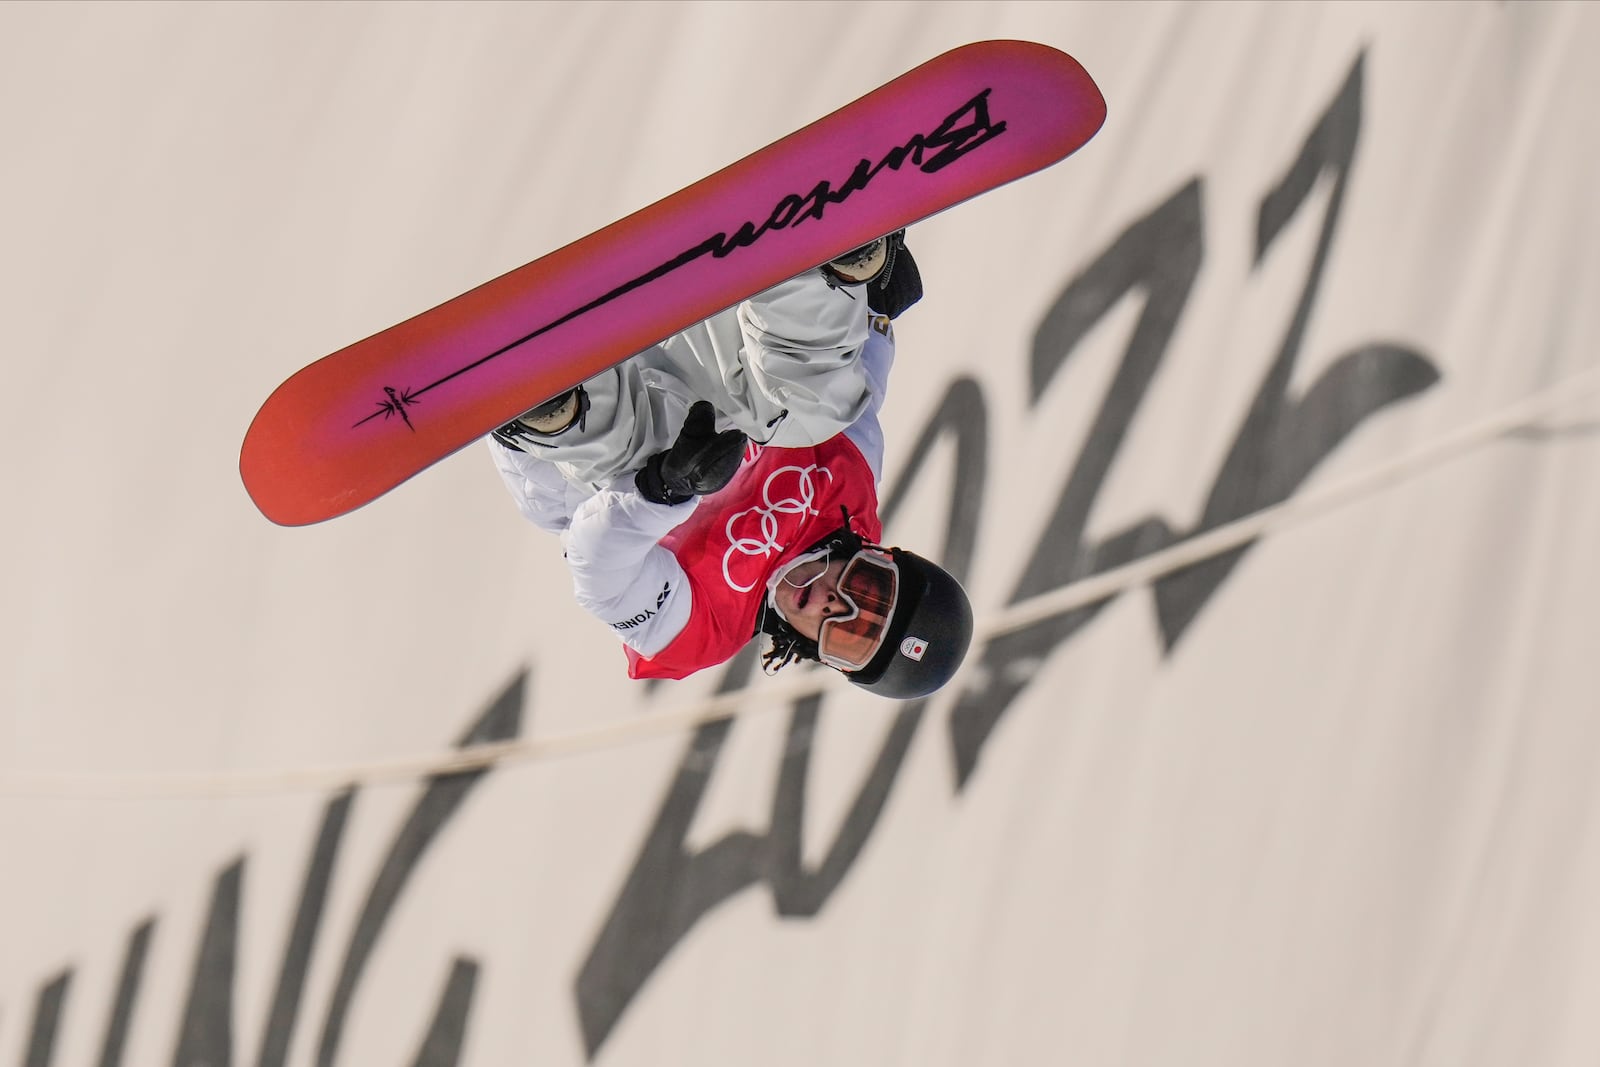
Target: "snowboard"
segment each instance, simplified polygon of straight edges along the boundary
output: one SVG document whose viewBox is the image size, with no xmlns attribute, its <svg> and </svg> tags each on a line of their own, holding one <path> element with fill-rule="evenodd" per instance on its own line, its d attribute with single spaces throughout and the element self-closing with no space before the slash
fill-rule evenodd
<svg viewBox="0 0 1600 1067">
<path fill-rule="evenodd" d="M 1039 43 L 1000 40 L 970 44 L 942 54 L 802 129 L 638 212 L 418 315 L 316 361 L 288 378 L 265 401 L 246 432 L 239 459 L 242 482 L 259 510 L 274 523 L 296 527 L 341 516 L 373 500 L 525 411 L 699 321 L 859 246 L 1059 161 L 1086 143 L 1105 121 L 1106 105 L 1092 78 L 1071 56 Z"/>
</svg>

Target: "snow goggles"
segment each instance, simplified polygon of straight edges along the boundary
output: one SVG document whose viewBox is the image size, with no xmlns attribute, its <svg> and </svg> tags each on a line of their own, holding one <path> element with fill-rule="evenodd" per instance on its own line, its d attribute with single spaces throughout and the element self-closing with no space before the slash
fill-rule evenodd
<svg viewBox="0 0 1600 1067">
<path fill-rule="evenodd" d="M 849 560 L 837 580 L 835 592 L 850 609 L 849 613 L 826 617 L 821 624 L 818 636 L 818 658 L 824 663 L 840 670 L 857 671 L 867 667 L 883 644 L 898 591 L 899 568 L 891 555 L 876 549 L 861 549 Z"/>
</svg>

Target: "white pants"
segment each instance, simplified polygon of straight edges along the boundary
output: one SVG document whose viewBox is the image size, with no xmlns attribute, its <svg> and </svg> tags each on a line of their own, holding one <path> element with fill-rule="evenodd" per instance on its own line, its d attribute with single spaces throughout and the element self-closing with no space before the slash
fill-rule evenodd
<svg viewBox="0 0 1600 1067">
<path fill-rule="evenodd" d="M 553 533 L 566 529 L 576 508 L 594 493 L 631 476 L 653 455 L 672 446 L 691 403 L 704 398 L 719 409 L 718 428 L 737 427 L 758 443 L 792 447 L 818 444 L 843 430 L 855 440 L 875 472 L 880 474 L 883 445 L 878 416 L 895 350 L 890 321 L 867 310 L 864 289 L 831 289 L 816 271 L 784 283 L 655 346 L 585 383 L 590 406 L 584 422 L 523 452 L 488 439 L 493 458 L 522 515 Z"/>
<path fill-rule="evenodd" d="M 826 440 L 852 424 L 866 409 L 871 388 L 859 358 L 870 328 L 865 288 L 831 288 L 819 271 L 808 271 L 663 341 L 583 384 L 591 404 L 584 423 L 539 443 L 536 454 L 558 465 L 566 479 L 598 488 L 638 470 L 650 456 L 673 445 L 689 405 L 700 398 L 711 402 L 720 414 L 718 428 L 736 427 L 756 441 L 782 446 L 809 445 Z"/>
</svg>

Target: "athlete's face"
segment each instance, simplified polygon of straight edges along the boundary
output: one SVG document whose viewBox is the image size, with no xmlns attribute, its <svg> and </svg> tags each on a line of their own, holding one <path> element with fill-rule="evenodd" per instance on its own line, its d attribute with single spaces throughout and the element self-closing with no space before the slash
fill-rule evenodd
<svg viewBox="0 0 1600 1067">
<path fill-rule="evenodd" d="M 786 621 L 805 638 L 816 642 L 823 622 L 829 616 L 845 614 L 852 610 L 837 594 L 837 581 L 846 564 L 845 560 L 827 561 L 821 559 L 796 566 L 778 585 L 775 594 L 776 606 Z"/>
</svg>

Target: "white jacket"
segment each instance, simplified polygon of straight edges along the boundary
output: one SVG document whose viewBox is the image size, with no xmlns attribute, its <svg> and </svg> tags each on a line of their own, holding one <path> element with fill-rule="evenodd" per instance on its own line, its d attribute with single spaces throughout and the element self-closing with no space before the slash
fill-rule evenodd
<svg viewBox="0 0 1600 1067">
<path fill-rule="evenodd" d="M 577 601 L 611 627 L 624 642 L 646 657 L 660 651 L 684 628 L 693 607 L 682 569 L 672 555 L 655 542 L 694 513 L 701 500 L 675 506 L 653 504 L 639 496 L 629 480 L 618 478 L 613 488 L 569 481 L 558 463 L 490 441 L 495 461 L 522 514 L 541 528 L 561 535 Z M 879 417 L 894 356 L 894 339 L 889 319 L 873 316 L 864 342 L 834 373 L 847 374 L 863 387 L 854 420 L 844 429 L 868 463 L 875 479 L 881 479 L 884 443 Z M 793 439 L 809 429 L 827 427 L 838 414 L 830 415 L 825 402 L 813 407 L 806 398 L 833 395 L 828 382 L 820 374 L 803 393 L 784 380 L 757 392 L 763 399 L 741 410 L 732 422 L 743 427 L 761 416 L 752 413 L 776 391 L 800 401 L 781 422 L 787 433 L 774 443 L 815 444 L 827 437 Z M 622 374 L 614 382 L 655 390 L 686 405 L 694 398 L 658 364 L 651 378 Z M 659 405 L 671 407 L 661 396 L 634 395 L 636 421 L 657 424 Z M 732 388 L 721 391 L 724 403 L 735 392 Z M 663 598 L 666 589 L 682 590 L 681 594 Z M 645 452 L 634 465 L 635 470 L 653 452 Z M 670 438 L 655 451 L 671 445 Z"/>
</svg>

